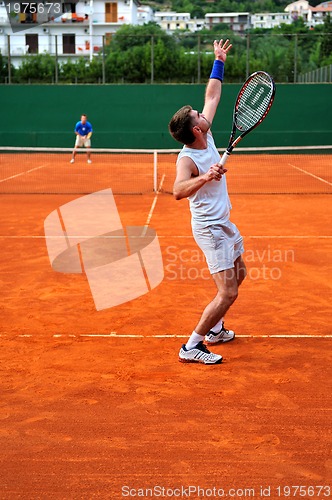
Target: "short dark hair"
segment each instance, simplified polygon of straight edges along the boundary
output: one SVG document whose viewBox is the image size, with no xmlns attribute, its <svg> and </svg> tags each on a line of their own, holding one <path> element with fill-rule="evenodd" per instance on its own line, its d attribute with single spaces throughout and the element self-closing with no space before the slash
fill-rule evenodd
<svg viewBox="0 0 332 500">
<path fill-rule="evenodd" d="M 192 119 L 193 118 L 189 115 L 193 108 L 189 105 L 185 105 L 176 112 L 173 116 L 169 123 L 169 131 L 173 138 L 178 141 L 186 145 L 191 144 L 195 141 L 195 137 L 192 131 L 193 126 Z"/>
</svg>

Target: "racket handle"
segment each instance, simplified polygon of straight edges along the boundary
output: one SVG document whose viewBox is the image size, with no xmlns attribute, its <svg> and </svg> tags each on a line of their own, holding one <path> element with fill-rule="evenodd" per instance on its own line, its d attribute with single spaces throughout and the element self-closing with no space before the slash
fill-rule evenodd
<svg viewBox="0 0 332 500">
<path fill-rule="evenodd" d="M 219 163 L 220 166 L 224 166 L 225 165 L 227 160 L 231 153 L 227 151 L 225 151 Z"/>
</svg>

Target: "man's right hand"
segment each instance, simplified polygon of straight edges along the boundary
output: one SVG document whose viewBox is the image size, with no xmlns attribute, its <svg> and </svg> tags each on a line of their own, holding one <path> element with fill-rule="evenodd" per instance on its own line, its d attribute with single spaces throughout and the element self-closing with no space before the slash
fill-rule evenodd
<svg viewBox="0 0 332 500">
<path fill-rule="evenodd" d="M 220 181 L 223 174 L 224 175 L 227 171 L 228 170 L 217 163 L 211 166 L 208 171 L 205 175 L 206 181 L 209 182 L 213 180 Z"/>
</svg>

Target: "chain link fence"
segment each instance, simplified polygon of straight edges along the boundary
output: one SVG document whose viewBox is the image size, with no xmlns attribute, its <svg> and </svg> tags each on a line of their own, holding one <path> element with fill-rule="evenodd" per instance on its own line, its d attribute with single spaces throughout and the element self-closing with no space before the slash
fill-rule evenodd
<svg viewBox="0 0 332 500">
<path fill-rule="evenodd" d="M 87 31 L 80 34 L 52 34 L 44 27 L 45 34 L 0 35 L 0 84 L 30 84 L 37 83 L 60 84 L 70 83 L 79 84 L 105 84 L 140 83 L 144 84 L 165 83 L 185 83 L 196 84 L 205 83 L 209 75 L 213 60 L 212 41 L 215 37 L 225 38 L 224 34 L 179 33 L 172 35 L 146 35 L 124 36 L 116 34 L 92 35 Z M 332 83 L 331 64 L 323 64 L 328 57 L 324 52 L 323 36 L 332 39 L 332 34 L 312 33 L 302 34 L 263 34 L 227 35 L 232 39 L 233 47 L 228 57 L 225 83 L 240 83 L 253 71 L 264 70 L 270 73 L 278 83 Z"/>
</svg>

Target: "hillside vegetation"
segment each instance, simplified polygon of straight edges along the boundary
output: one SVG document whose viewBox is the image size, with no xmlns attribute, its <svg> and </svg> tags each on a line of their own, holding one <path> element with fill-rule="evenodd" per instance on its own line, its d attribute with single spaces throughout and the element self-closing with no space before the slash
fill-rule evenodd
<svg viewBox="0 0 332 500">
<path fill-rule="evenodd" d="M 289 3 L 292 3 L 288 0 L 212 0 L 208 1 L 204 0 L 155 0 L 153 1 L 143 1 L 142 4 L 149 5 L 155 10 L 164 11 L 171 10 L 177 12 L 189 12 L 192 18 L 203 18 L 206 13 L 221 12 L 248 12 L 252 13 L 263 12 L 282 12 Z M 309 3 L 311 6 L 315 6 L 322 2 L 322 0 L 310 0 Z"/>
</svg>

